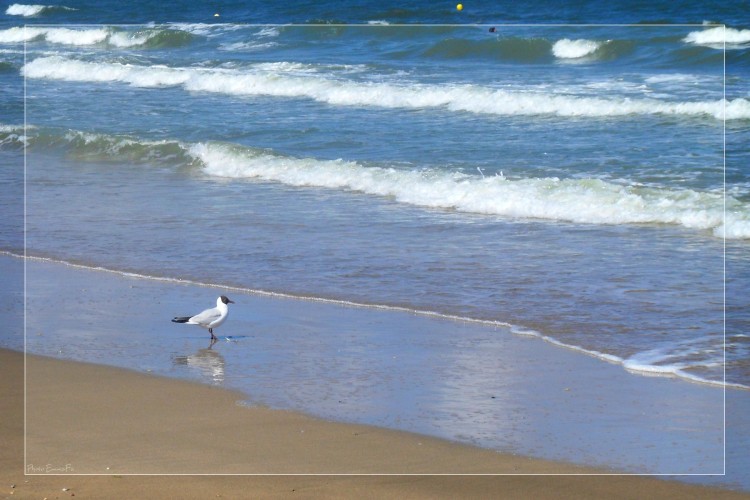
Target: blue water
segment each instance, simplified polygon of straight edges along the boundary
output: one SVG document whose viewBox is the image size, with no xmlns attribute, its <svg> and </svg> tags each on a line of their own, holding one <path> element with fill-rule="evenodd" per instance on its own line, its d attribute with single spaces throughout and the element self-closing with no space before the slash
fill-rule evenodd
<svg viewBox="0 0 750 500">
<path fill-rule="evenodd" d="M 32 255 L 154 276 L 418 310 L 492 322 L 590 353 L 636 373 L 675 376 L 716 385 L 749 386 L 750 166 L 750 20 L 741 5 L 724 2 L 572 2 L 467 4 L 460 14 L 454 4 L 353 2 L 332 6 L 313 2 L 196 4 L 192 2 L 65 2 L 53 8 L 16 7 L 0 17 L 0 175 L 3 181 L 0 250 L 22 253 L 23 151 L 26 146 L 27 252 Z"/>
</svg>

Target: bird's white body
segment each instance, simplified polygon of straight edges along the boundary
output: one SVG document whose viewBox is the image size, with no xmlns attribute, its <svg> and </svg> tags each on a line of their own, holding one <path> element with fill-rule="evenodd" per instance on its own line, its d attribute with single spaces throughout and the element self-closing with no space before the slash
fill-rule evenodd
<svg viewBox="0 0 750 500">
<path fill-rule="evenodd" d="M 228 315 L 228 304 L 233 302 L 225 296 L 221 296 L 217 299 L 216 308 L 207 309 L 196 315 L 188 317 L 175 317 L 172 321 L 177 323 L 181 323 L 197 325 L 207 329 L 211 335 L 212 340 L 217 338 L 213 333 L 213 329 L 218 327 L 224 323 Z"/>
<path fill-rule="evenodd" d="M 221 296 L 217 300 L 217 304 L 215 308 L 207 309 L 196 315 L 191 317 L 187 322 L 187 324 L 195 324 L 207 329 L 212 329 L 217 327 L 224 323 L 228 315 L 228 305 L 222 302 Z"/>
</svg>

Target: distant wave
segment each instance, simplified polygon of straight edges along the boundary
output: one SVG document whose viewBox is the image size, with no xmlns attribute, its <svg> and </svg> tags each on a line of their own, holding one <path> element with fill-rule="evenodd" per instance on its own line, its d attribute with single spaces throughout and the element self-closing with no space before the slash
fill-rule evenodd
<svg viewBox="0 0 750 500">
<path fill-rule="evenodd" d="M 59 10 L 68 11 L 78 10 L 76 9 L 64 6 L 48 5 L 39 5 L 11 4 L 6 10 L 6 15 L 10 15 L 28 17 L 32 17 L 37 16 L 46 12 Z"/>
<path fill-rule="evenodd" d="M 27 143 L 27 137 L 25 134 L 25 129 L 24 125 L 0 125 L 0 149 L 21 150 L 24 148 Z"/>
<path fill-rule="evenodd" d="M 551 44 L 547 40 L 540 38 L 505 37 L 497 38 L 491 37 L 479 40 L 469 39 L 458 36 L 442 39 L 426 49 L 423 54 L 428 57 L 450 59 L 478 58 L 502 61 L 510 61 L 534 63 L 549 57 Z"/>
<path fill-rule="evenodd" d="M 0 30 L 0 43 L 6 44 L 39 41 L 45 41 L 49 43 L 73 46 L 83 46 L 103 44 L 113 47 L 124 48 L 141 47 L 174 47 L 188 44 L 192 38 L 191 34 L 183 31 L 168 29 L 155 29 L 149 28 L 132 31 L 124 31 L 106 27 L 98 28 L 78 29 L 57 27 L 53 28 L 43 27 L 14 27 L 4 30 Z"/>
<path fill-rule="evenodd" d="M 477 58 L 485 61 L 490 60 L 518 63 L 530 63 L 551 62 L 555 59 L 576 59 L 586 57 L 592 60 L 615 60 L 631 53 L 634 49 L 634 42 L 630 40 L 615 40 L 599 41 L 580 39 L 575 40 L 565 39 L 553 41 L 540 37 L 495 36 L 479 39 L 468 39 L 457 33 L 453 37 L 447 35 L 424 50 L 420 55 L 433 58 L 454 59 L 466 59 Z"/>
<path fill-rule="evenodd" d="M 727 28 L 720 26 L 689 33 L 682 41 L 698 45 L 723 47 L 725 42 L 730 49 L 732 45 L 741 45 L 750 43 L 750 30 L 746 29 L 740 30 L 732 28 Z"/>
<path fill-rule="evenodd" d="M 54 56 L 37 58 L 24 66 L 21 73 L 30 78 L 93 82 L 120 82 L 143 88 L 170 86 L 180 86 L 191 92 L 209 92 L 243 96 L 302 97 L 337 106 L 372 106 L 390 108 L 420 109 L 437 107 L 452 111 L 502 115 L 554 115 L 568 117 L 608 117 L 657 114 L 712 117 L 719 120 L 750 119 L 750 100 L 745 99 L 687 102 L 679 102 L 645 98 L 599 98 L 550 93 L 513 91 L 470 85 L 401 85 L 394 83 L 374 83 L 328 78 L 324 75 L 289 75 L 249 68 L 241 70 L 237 69 L 125 65 L 118 63 L 98 63 Z"/>
<path fill-rule="evenodd" d="M 594 53 L 602 46 L 601 42 L 582 39 L 573 40 L 567 39 L 562 39 L 553 44 L 552 51 L 555 56 L 556 57 L 564 59 L 577 59 L 592 55 Z"/>
</svg>

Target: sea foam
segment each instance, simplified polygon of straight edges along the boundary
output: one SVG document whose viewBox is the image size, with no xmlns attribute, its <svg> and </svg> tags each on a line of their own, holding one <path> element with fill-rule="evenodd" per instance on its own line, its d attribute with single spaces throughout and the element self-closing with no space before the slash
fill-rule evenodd
<svg viewBox="0 0 750 500">
<path fill-rule="evenodd" d="M 561 39 L 554 44 L 552 48 L 553 56 L 564 59 L 575 59 L 585 57 L 591 55 L 599 49 L 602 44 L 599 42 L 582 39 L 573 40 L 567 39 Z"/>
<path fill-rule="evenodd" d="M 473 175 L 439 168 L 418 170 L 366 164 L 355 161 L 292 157 L 271 151 L 229 143 L 209 142 L 187 143 L 172 140 L 150 141 L 129 137 L 68 131 L 62 136 L 70 149 L 69 154 L 82 158 L 116 158 L 123 160 L 180 167 L 197 165 L 205 175 L 231 179 L 276 182 L 290 186 L 333 189 L 388 198 L 397 202 L 427 208 L 488 215 L 521 220 L 535 219 L 601 225 L 648 224 L 669 224 L 709 232 L 719 238 L 750 239 L 750 206 L 729 194 L 681 189 L 614 183 L 592 178 L 561 179 L 556 177 L 507 178 L 502 175 L 491 176 Z M 0 127 L 0 143 L 29 145 L 60 144 L 57 134 L 47 132 L 25 136 L 25 131 L 38 129 L 31 127 L 4 125 Z"/>
<path fill-rule="evenodd" d="M 644 223 L 675 224 L 694 229 L 709 230 L 721 238 L 726 230 L 726 238 L 750 238 L 750 207 L 732 198 L 727 200 L 727 214 L 724 218 L 724 199 L 721 193 L 714 193 L 641 187 L 615 184 L 596 179 L 531 178 L 511 180 L 501 176 L 478 177 L 455 172 L 432 170 L 419 171 L 367 166 L 352 161 L 293 158 L 225 143 L 200 143 L 189 146 L 188 153 L 202 162 L 205 173 L 214 176 L 239 179 L 255 179 L 278 182 L 292 186 L 307 186 L 340 189 L 391 198 L 399 202 L 424 207 L 524 219 L 541 219 L 592 224 L 635 224 Z"/>
<path fill-rule="evenodd" d="M 135 32 L 119 31 L 108 28 L 74 29 L 57 27 L 53 28 L 45 27 L 15 27 L 0 31 L 0 44 L 11 44 L 38 41 L 44 41 L 55 44 L 73 46 L 84 46 L 101 44 L 105 43 L 113 47 L 124 48 L 129 48 L 147 45 L 151 40 L 172 36 L 177 42 L 181 38 L 187 37 L 191 35 L 173 30 L 162 30 L 158 29 L 140 30 Z"/>
<path fill-rule="evenodd" d="M 47 6 L 41 5 L 34 5 L 12 4 L 7 8 L 5 14 L 10 15 L 29 17 L 35 16 L 42 12 Z"/>
<path fill-rule="evenodd" d="M 32 17 L 37 16 L 49 10 L 77 10 L 72 8 L 64 6 L 46 5 L 42 5 L 34 4 L 30 5 L 22 4 L 12 4 L 5 11 L 6 15 L 20 16 L 25 17 Z"/>
<path fill-rule="evenodd" d="M 82 45 L 90 45 L 102 42 L 109 36 L 109 31 L 101 28 L 97 29 L 42 28 L 32 27 L 14 27 L 4 30 L 0 30 L 0 43 L 17 43 L 34 41 L 43 39 L 51 43 L 77 46 Z"/>
<path fill-rule="evenodd" d="M 669 101 L 650 98 L 590 97 L 543 92 L 514 91 L 466 84 L 424 85 L 355 81 L 321 75 L 301 76 L 249 68 L 241 70 L 235 69 L 128 65 L 117 63 L 94 63 L 56 56 L 38 58 L 23 66 L 22 71 L 25 77 L 73 81 L 108 82 L 120 82 L 140 87 L 180 86 L 191 92 L 207 92 L 241 96 L 302 97 L 337 106 L 367 106 L 410 109 L 441 108 L 451 111 L 501 115 L 553 115 L 569 117 L 609 117 L 657 114 L 695 116 L 708 116 L 718 119 L 750 119 L 750 101 L 740 98 L 730 101 Z"/>
<path fill-rule="evenodd" d="M 746 44 L 750 43 L 750 29 L 745 29 L 739 30 L 737 29 L 720 26 L 699 31 L 695 31 L 688 34 L 682 41 L 699 45 L 716 46 L 723 46 L 725 42 L 729 46 Z"/>
</svg>

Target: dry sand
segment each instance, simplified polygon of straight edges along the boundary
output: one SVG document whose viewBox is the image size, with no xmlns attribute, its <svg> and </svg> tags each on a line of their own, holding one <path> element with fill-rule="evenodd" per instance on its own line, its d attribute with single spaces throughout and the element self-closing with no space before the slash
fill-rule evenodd
<svg viewBox="0 0 750 500">
<path fill-rule="evenodd" d="M 0 497 L 13 498 L 373 498 L 750 498 L 748 494 L 636 476 L 602 475 L 523 475 L 544 474 L 599 473 L 603 471 L 503 454 L 403 432 L 323 421 L 291 412 L 238 406 L 241 395 L 227 390 L 113 368 L 33 356 L 27 356 L 27 456 L 24 464 L 24 427 L 23 354 L 0 349 L 2 372 L 2 453 L 0 457 Z M 197 474 L 276 473 L 346 473 L 359 475 L 211 475 L 126 475 L 189 472 Z M 437 474 L 445 472 L 480 474 L 512 474 L 497 476 L 447 475 L 365 475 L 384 472 L 399 474 Z"/>
</svg>

